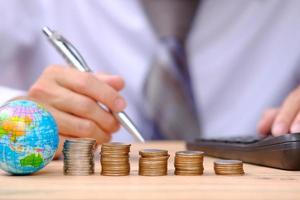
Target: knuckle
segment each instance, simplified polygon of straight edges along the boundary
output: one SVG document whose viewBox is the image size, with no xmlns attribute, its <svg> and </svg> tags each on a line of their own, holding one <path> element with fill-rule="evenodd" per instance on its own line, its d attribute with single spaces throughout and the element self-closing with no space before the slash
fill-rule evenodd
<svg viewBox="0 0 300 200">
<path fill-rule="evenodd" d="M 106 122 L 107 131 L 111 133 L 114 132 L 118 131 L 120 127 L 119 123 L 118 123 L 114 117 L 107 117 Z"/>
<path fill-rule="evenodd" d="M 118 97 L 119 95 L 113 88 L 109 87 L 102 87 L 102 96 L 103 104 L 104 102 L 107 106 L 111 107 L 115 101 Z"/>
<path fill-rule="evenodd" d="M 28 92 L 28 96 L 31 97 L 37 98 L 46 93 L 47 93 L 47 91 L 46 87 L 42 86 L 44 85 L 40 83 L 34 83 L 36 84 L 32 85 Z"/>
<path fill-rule="evenodd" d="M 90 84 L 90 81 L 92 77 L 92 75 L 87 73 L 82 73 L 81 75 L 76 82 L 77 82 L 77 87 L 81 88 L 82 89 L 88 88 Z"/>
<path fill-rule="evenodd" d="M 121 127 L 119 123 L 115 123 L 117 124 L 113 127 L 112 132 L 116 132 L 120 130 Z"/>
<path fill-rule="evenodd" d="M 87 121 L 83 121 L 83 122 L 78 124 L 78 130 L 80 134 L 81 137 L 89 137 L 95 132 L 96 128 L 96 127 L 95 123 L 89 120 L 85 120 Z"/>
<path fill-rule="evenodd" d="M 88 99 L 82 99 L 79 104 L 80 106 L 77 107 L 81 113 L 88 113 L 94 110 L 94 102 L 93 104 L 92 100 Z"/>
<path fill-rule="evenodd" d="M 107 94 L 107 98 L 106 96 L 107 100 L 107 103 L 111 105 L 112 106 L 113 106 L 115 101 L 119 98 L 119 95 L 116 91 L 112 90 L 108 93 Z"/>
</svg>

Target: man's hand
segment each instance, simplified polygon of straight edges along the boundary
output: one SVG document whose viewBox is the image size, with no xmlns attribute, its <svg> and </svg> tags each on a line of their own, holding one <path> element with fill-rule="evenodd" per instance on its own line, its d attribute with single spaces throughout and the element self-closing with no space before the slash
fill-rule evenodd
<svg viewBox="0 0 300 200">
<path fill-rule="evenodd" d="M 84 137 L 95 138 L 98 143 L 108 142 L 111 138 L 111 134 L 119 129 L 119 124 L 111 113 L 100 107 L 97 103 L 97 101 L 106 106 L 111 110 L 115 112 L 122 111 L 126 106 L 126 102 L 120 95 L 118 92 L 124 87 L 124 81 L 121 77 L 102 74 L 94 74 L 77 71 L 76 69 L 56 65 L 47 68 L 36 82 L 30 89 L 26 98 L 36 101 L 44 105 L 53 115 L 58 125 L 60 135 L 68 137 Z"/>
<path fill-rule="evenodd" d="M 290 94 L 285 100 L 280 108 L 269 109 L 265 111 L 259 123 L 258 124 L 258 130 L 261 134 L 266 135 L 270 133 L 275 136 L 279 136 L 287 133 L 291 133 L 300 132 L 300 87 L 299 87 L 292 92 Z"/>
</svg>

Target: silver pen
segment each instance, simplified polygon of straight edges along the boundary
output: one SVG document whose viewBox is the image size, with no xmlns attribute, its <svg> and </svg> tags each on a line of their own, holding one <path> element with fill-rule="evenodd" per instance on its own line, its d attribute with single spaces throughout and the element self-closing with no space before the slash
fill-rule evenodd
<svg viewBox="0 0 300 200">
<path fill-rule="evenodd" d="M 44 27 L 42 30 L 45 35 L 46 35 L 50 42 L 56 49 L 64 58 L 67 62 L 69 64 L 80 71 L 85 72 L 92 72 L 92 71 L 87 64 L 76 48 L 68 41 L 61 35 L 47 27 Z M 130 119 L 125 112 L 116 112 L 118 113 L 113 113 L 114 115 L 124 128 L 133 136 L 139 141 L 141 142 L 145 142 L 144 138 L 142 136 L 136 127 Z M 101 108 L 102 106 L 104 106 L 99 103 L 98 103 Z"/>
</svg>

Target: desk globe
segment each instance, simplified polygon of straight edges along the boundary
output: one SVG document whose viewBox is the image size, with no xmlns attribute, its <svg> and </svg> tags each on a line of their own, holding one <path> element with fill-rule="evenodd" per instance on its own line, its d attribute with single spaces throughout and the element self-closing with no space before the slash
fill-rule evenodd
<svg viewBox="0 0 300 200">
<path fill-rule="evenodd" d="M 47 165 L 53 158 L 58 147 L 59 139 L 57 126 L 55 121 L 51 114 L 42 106 L 34 102 L 26 100 L 18 100 L 9 102 L 0 108 L 0 168 L 9 173 L 17 175 L 24 175 L 33 173 L 38 171 Z"/>
</svg>

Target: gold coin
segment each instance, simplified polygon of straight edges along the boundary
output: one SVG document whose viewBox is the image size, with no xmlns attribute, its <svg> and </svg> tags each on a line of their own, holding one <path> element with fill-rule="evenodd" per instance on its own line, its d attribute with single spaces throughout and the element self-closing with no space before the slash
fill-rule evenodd
<svg viewBox="0 0 300 200">
<path fill-rule="evenodd" d="M 239 160 L 218 160 L 214 161 L 214 164 L 219 165 L 239 165 L 243 164 L 243 162 Z"/>
<path fill-rule="evenodd" d="M 139 154 L 143 157 L 149 157 L 164 156 L 168 156 L 168 152 L 167 150 L 157 149 L 146 149 L 139 151 Z"/>
<path fill-rule="evenodd" d="M 106 176 L 127 176 L 131 173 L 128 172 L 122 173 L 117 172 L 119 173 L 107 172 L 101 172 L 101 175 Z"/>
<path fill-rule="evenodd" d="M 184 176 L 196 176 L 203 175 L 203 172 L 187 172 L 189 173 L 183 172 L 179 172 L 175 171 L 174 173 L 175 175 Z"/>
<path fill-rule="evenodd" d="M 204 152 L 200 151 L 180 151 L 176 152 L 175 156 L 182 157 L 180 156 L 185 157 L 202 157 L 204 156 Z"/>
<path fill-rule="evenodd" d="M 140 161 L 165 161 L 169 159 L 170 155 L 165 155 L 167 156 L 163 156 L 149 157 L 140 157 Z"/>
<path fill-rule="evenodd" d="M 166 176 L 167 174 L 167 172 L 139 172 L 139 175 L 144 176 Z"/>
<path fill-rule="evenodd" d="M 176 155 L 175 160 L 175 162 L 203 162 L 203 158 L 193 157 L 195 158 L 189 157 L 177 157 Z"/>
</svg>

